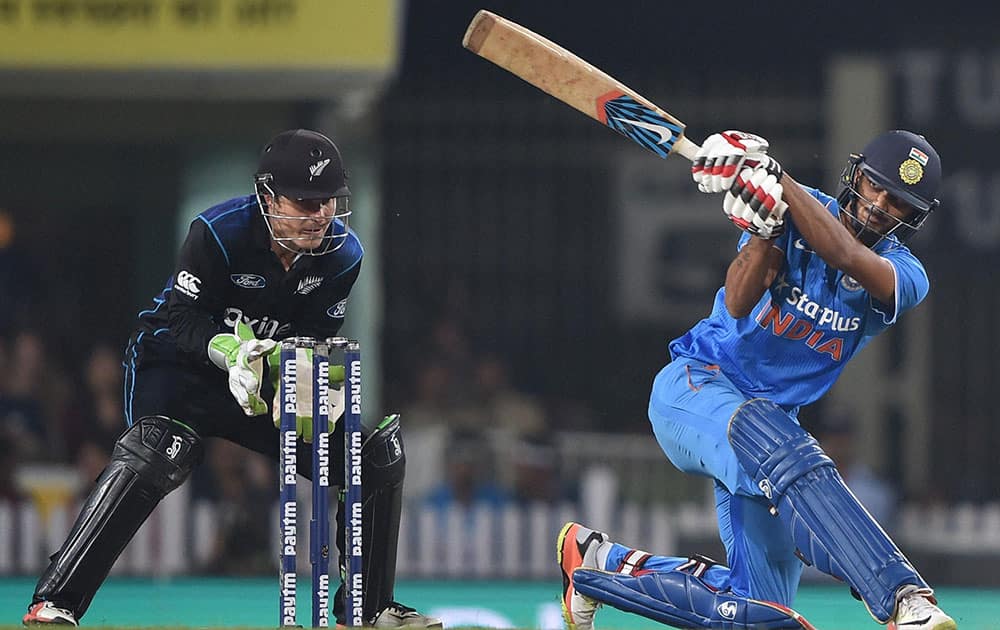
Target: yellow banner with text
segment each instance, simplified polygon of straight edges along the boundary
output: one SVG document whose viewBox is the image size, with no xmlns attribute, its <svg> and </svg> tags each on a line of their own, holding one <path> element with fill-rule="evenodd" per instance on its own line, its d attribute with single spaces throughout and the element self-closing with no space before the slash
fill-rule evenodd
<svg viewBox="0 0 1000 630">
<path fill-rule="evenodd" d="M 0 0 L 0 68 L 47 69 L 135 69 L 226 70 L 290 69 L 309 70 L 381 70 L 395 66 L 398 42 L 399 0 Z"/>
</svg>

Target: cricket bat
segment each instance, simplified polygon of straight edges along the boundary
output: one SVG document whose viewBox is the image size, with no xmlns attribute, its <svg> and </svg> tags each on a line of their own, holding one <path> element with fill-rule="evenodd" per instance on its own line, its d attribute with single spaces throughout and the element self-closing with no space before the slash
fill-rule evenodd
<svg viewBox="0 0 1000 630">
<path fill-rule="evenodd" d="M 505 69 L 538 88 L 620 133 L 663 158 L 675 152 L 693 161 L 700 146 L 684 137 L 685 124 L 614 78 L 556 44 L 526 28 L 486 10 L 480 10 L 473 18 L 463 38 L 463 47 Z"/>
</svg>

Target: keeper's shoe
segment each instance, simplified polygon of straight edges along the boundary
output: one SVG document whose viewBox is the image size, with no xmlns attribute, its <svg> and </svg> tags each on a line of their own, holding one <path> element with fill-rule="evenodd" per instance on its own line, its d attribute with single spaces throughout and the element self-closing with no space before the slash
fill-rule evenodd
<svg viewBox="0 0 1000 630">
<path fill-rule="evenodd" d="M 577 523 L 569 522 L 563 526 L 557 540 L 557 559 L 561 569 L 563 582 L 562 603 L 563 618 L 569 630 L 592 630 L 595 612 L 602 605 L 598 601 L 578 593 L 573 586 L 572 579 L 573 572 L 578 568 L 595 569 L 602 569 L 597 560 L 597 553 L 602 544 L 609 542 L 609 537 L 604 533 L 589 529 Z"/>
<path fill-rule="evenodd" d="M 70 610 L 59 607 L 48 601 L 41 601 L 31 605 L 21 621 L 24 626 L 47 625 L 47 624 L 60 625 L 78 626 L 75 616 Z"/>
<path fill-rule="evenodd" d="M 915 587 L 903 587 L 897 606 L 896 617 L 887 624 L 887 630 L 957 630 L 957 623 L 939 608 L 929 590 Z"/>
<path fill-rule="evenodd" d="M 412 608 L 396 602 L 392 602 L 374 618 L 373 628 L 381 628 L 442 629 L 444 625 L 440 619 L 424 615 Z"/>
</svg>

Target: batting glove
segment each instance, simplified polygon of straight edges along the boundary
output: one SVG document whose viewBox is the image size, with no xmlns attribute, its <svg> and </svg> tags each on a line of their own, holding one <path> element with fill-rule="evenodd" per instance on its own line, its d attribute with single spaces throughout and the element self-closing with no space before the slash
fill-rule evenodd
<svg viewBox="0 0 1000 630">
<path fill-rule="evenodd" d="M 733 130 L 708 136 L 698 152 L 692 165 L 692 178 L 698 185 L 700 192 L 715 193 L 729 191 L 748 154 L 766 154 L 769 144 L 765 139 L 754 134 Z"/>
<path fill-rule="evenodd" d="M 213 336 L 208 344 L 208 356 L 215 365 L 228 372 L 228 382 L 230 391 L 246 415 L 252 417 L 267 413 L 267 405 L 260 396 L 263 368 L 263 357 L 273 351 L 277 343 L 269 339 L 256 339 L 251 329 L 241 320 L 234 328 L 234 333 L 224 333 Z"/>
<path fill-rule="evenodd" d="M 726 215 L 732 222 L 745 231 L 764 239 L 774 239 L 781 235 L 785 229 L 783 216 L 788 206 L 786 202 L 782 200 L 783 188 L 780 181 L 784 173 L 777 161 L 764 154 L 752 154 L 747 156 L 744 167 L 736 177 L 723 202 L 723 208 Z"/>
</svg>

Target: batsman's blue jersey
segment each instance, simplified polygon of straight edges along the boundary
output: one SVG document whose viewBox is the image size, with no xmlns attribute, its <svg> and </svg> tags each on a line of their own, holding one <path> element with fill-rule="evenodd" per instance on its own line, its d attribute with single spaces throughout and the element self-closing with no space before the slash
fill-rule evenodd
<svg viewBox="0 0 1000 630">
<path fill-rule="evenodd" d="M 918 304 L 928 294 L 929 282 L 923 266 L 907 248 L 886 239 L 874 250 L 889 261 L 895 270 L 895 304 L 883 304 L 877 301 L 853 278 L 827 265 L 810 247 L 792 221 L 787 221 L 786 233 L 774 243 L 785 252 L 785 261 L 775 280 L 748 316 L 738 319 L 731 318 L 724 305 L 725 288 L 717 292 L 712 312 L 684 335 L 670 343 L 671 358 L 685 357 L 716 365 L 746 396 L 768 398 L 794 413 L 797 407 L 815 401 L 830 388 L 847 362 L 877 334 L 892 324 L 900 314 Z M 816 189 L 804 188 L 836 217 L 841 210 L 835 199 Z M 740 249 L 750 238 L 745 233 L 739 244 Z"/>
</svg>

